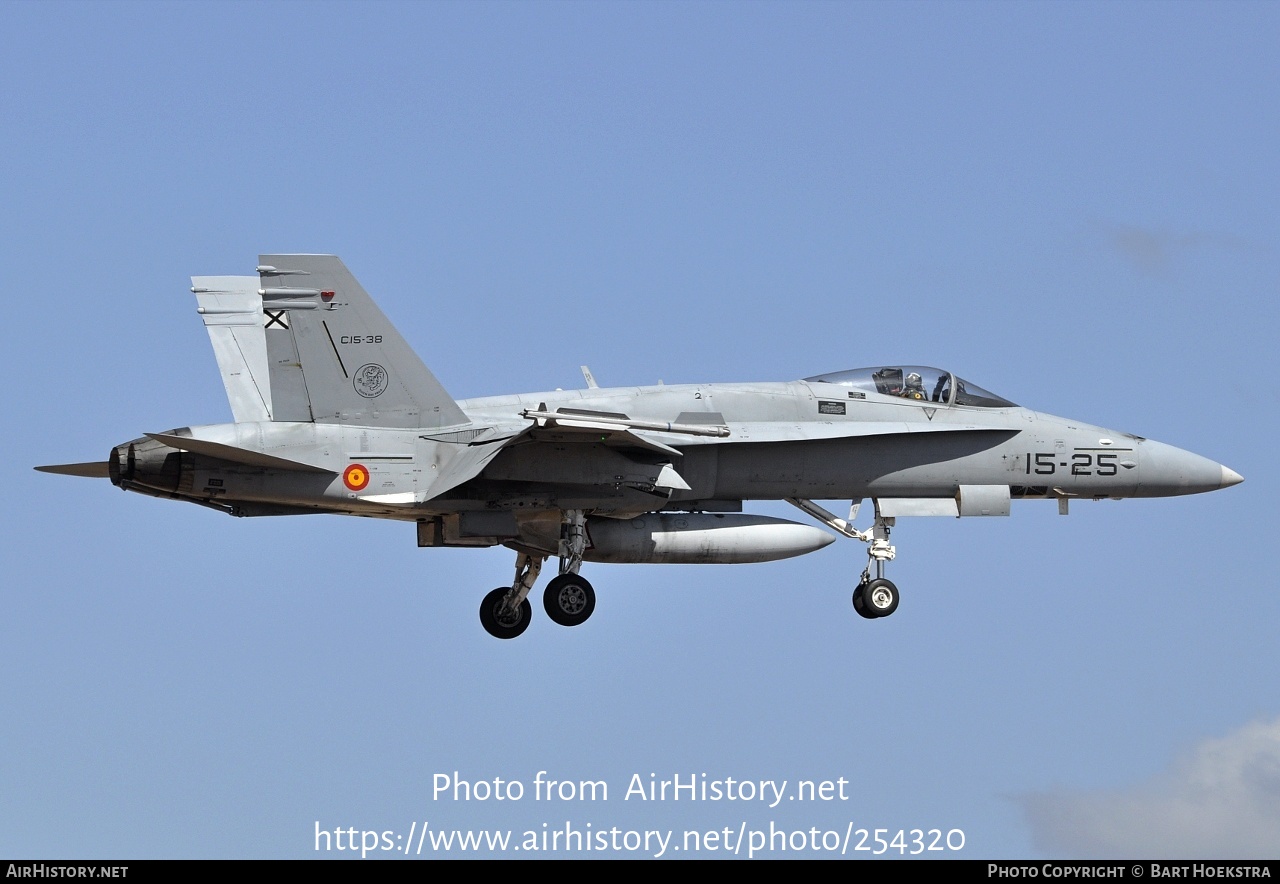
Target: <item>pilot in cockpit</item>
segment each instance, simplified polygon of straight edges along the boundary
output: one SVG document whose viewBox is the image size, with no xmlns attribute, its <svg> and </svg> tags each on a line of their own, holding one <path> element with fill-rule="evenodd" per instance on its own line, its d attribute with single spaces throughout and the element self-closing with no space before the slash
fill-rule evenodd
<svg viewBox="0 0 1280 884">
<path fill-rule="evenodd" d="M 916 400 L 927 400 L 927 395 L 924 389 L 922 376 L 916 372 L 911 372 L 906 376 L 903 390 L 901 395 L 905 398 Z"/>
</svg>

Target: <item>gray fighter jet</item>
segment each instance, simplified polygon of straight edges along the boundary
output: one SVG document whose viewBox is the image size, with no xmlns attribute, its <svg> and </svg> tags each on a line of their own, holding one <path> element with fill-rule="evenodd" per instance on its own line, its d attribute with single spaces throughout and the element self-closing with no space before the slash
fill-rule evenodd
<svg viewBox="0 0 1280 884">
<path fill-rule="evenodd" d="M 453 400 L 337 257 L 324 255 L 266 255 L 252 277 L 193 277 L 192 289 L 213 346 L 236 423 L 154 432 L 113 448 L 106 462 L 36 467 L 46 472 L 109 478 L 120 489 L 196 503 L 237 516 L 336 513 L 414 522 L 419 547 L 508 547 L 516 552 L 515 580 L 486 594 L 480 608 L 481 623 L 496 638 L 514 638 L 531 620 L 530 592 L 546 559 L 557 556 L 560 568 L 543 593 L 546 614 L 559 625 L 578 626 L 593 614 L 596 593 L 580 572 L 581 563 L 737 563 L 767 561 L 813 552 L 841 536 L 867 543 L 868 561 L 852 597 L 855 611 L 869 620 L 893 614 L 900 594 L 883 572 L 895 555 L 889 533 L 901 516 L 1005 516 L 1013 499 L 1055 500 L 1065 515 L 1070 500 L 1173 496 L 1214 490 L 1240 483 L 1243 477 L 1216 462 L 1155 441 L 1025 409 L 939 368 L 896 364 L 827 373 L 792 382 L 600 388 L 584 366 L 586 389 Z M 830 529 L 741 512 L 748 500 L 785 500 Z M 853 501 L 847 519 L 831 514 L 812 499 Z M 866 531 L 853 527 L 859 505 L 871 498 L 874 518 Z"/>
</svg>

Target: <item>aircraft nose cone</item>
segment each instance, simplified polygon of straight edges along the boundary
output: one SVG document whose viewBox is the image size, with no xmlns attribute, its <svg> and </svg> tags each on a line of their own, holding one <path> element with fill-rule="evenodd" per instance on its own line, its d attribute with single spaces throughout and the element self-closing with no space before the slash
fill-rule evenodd
<svg viewBox="0 0 1280 884">
<path fill-rule="evenodd" d="M 1141 474 L 1138 496 L 1169 496 L 1200 493 L 1226 488 L 1243 481 L 1243 477 L 1221 464 L 1191 452 L 1151 440 L 1145 440 L 1141 449 Z"/>
</svg>

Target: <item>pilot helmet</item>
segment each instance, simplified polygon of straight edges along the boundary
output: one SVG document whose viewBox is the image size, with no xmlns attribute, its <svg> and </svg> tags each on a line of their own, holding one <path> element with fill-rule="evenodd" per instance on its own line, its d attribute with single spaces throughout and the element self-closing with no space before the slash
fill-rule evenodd
<svg viewBox="0 0 1280 884">
<path fill-rule="evenodd" d="M 920 374 L 915 372 L 912 372 L 907 375 L 906 382 L 908 386 L 922 386 L 922 378 Z"/>
</svg>

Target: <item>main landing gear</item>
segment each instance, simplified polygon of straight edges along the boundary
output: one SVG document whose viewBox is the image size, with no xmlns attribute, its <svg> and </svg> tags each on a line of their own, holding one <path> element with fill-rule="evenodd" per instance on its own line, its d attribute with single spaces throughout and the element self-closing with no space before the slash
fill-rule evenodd
<svg viewBox="0 0 1280 884">
<path fill-rule="evenodd" d="M 890 531 L 894 524 L 894 518 L 881 516 L 877 505 L 874 522 L 870 530 L 863 532 L 853 527 L 852 522 L 858 508 L 857 502 L 852 506 L 849 520 L 841 519 L 807 499 L 787 499 L 787 501 L 845 536 L 868 543 L 868 563 L 852 596 L 853 607 L 860 616 L 869 619 L 887 617 L 896 611 L 900 598 L 896 585 L 884 577 L 885 564 L 896 556 L 896 550 L 889 542 Z"/>
<path fill-rule="evenodd" d="M 543 598 L 545 611 L 552 621 L 563 626 L 576 626 L 586 621 L 594 611 L 595 603 L 595 593 L 590 583 L 578 574 L 566 573 L 553 578 L 545 589 Z"/>
<path fill-rule="evenodd" d="M 502 639 L 510 639 L 520 636 L 527 628 L 532 616 L 532 609 L 527 597 L 541 570 L 544 557 L 522 552 L 517 557 L 515 578 L 512 587 L 499 587 L 486 594 L 481 604 L 479 613 L 482 626 L 492 636 Z"/>
<path fill-rule="evenodd" d="M 576 626 L 586 621 L 595 609 L 595 592 L 590 583 L 578 574 L 587 545 L 585 514 L 582 510 L 569 510 L 564 513 L 559 550 L 559 575 L 548 583 L 543 596 L 544 609 L 552 621 L 563 626 Z M 511 587 L 499 587 L 486 595 L 480 607 L 480 623 L 490 635 L 502 639 L 516 638 L 526 630 L 532 615 L 532 608 L 527 598 L 538 577 L 546 557 L 534 553 L 520 552 L 517 557 L 515 578 Z"/>
</svg>

